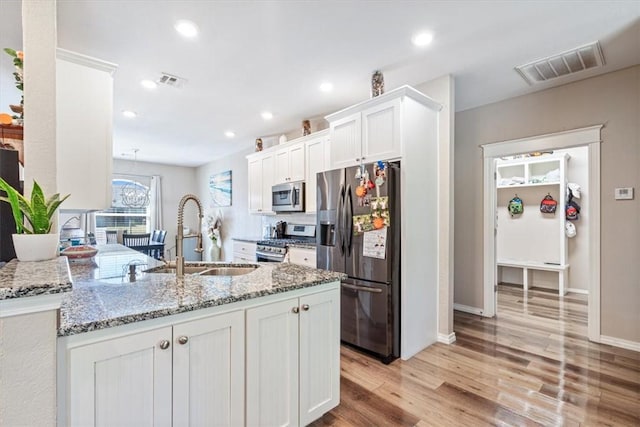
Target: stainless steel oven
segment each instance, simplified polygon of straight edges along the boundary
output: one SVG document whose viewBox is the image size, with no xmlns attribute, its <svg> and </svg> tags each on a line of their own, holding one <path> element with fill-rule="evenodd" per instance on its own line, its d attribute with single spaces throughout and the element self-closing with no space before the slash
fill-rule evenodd
<svg viewBox="0 0 640 427">
<path fill-rule="evenodd" d="M 277 246 L 269 242 L 265 241 L 263 242 L 259 242 L 256 249 L 256 262 L 283 262 L 286 256 L 287 248 L 283 246 Z"/>
<path fill-rule="evenodd" d="M 304 198 L 305 183 L 301 181 L 300 182 L 296 182 L 274 185 L 272 188 L 272 210 L 275 212 L 304 212 Z"/>
</svg>

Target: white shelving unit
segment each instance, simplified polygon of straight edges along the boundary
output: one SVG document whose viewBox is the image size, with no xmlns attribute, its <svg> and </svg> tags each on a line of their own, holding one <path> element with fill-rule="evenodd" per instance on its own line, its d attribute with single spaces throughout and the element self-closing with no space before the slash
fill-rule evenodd
<svg viewBox="0 0 640 427">
<path fill-rule="evenodd" d="M 568 261 L 568 247 L 565 232 L 566 175 L 567 165 L 570 155 L 564 154 L 506 160 L 498 160 L 496 166 L 496 180 L 498 208 L 497 213 L 497 266 L 502 267 L 514 267 L 523 269 L 523 286 L 525 293 L 529 286 L 529 270 L 558 271 L 559 295 L 565 295 L 568 287 L 569 266 Z M 556 214 L 544 214 L 539 211 L 539 203 L 547 194 L 551 194 L 558 203 Z M 506 207 L 509 200 L 516 195 L 524 200 L 524 213 L 512 218 Z"/>
</svg>

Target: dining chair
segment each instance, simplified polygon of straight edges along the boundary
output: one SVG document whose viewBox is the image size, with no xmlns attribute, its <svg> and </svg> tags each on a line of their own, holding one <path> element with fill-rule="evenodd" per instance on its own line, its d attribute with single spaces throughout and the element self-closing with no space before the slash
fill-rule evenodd
<svg viewBox="0 0 640 427">
<path fill-rule="evenodd" d="M 149 245 L 151 233 L 135 234 L 131 234 L 123 233 L 123 245 L 134 249 L 145 254 L 150 255 Z"/>
<path fill-rule="evenodd" d="M 106 230 L 106 243 L 109 244 L 116 244 L 118 243 L 117 238 L 117 230 Z"/>
<path fill-rule="evenodd" d="M 151 236 L 151 241 L 155 242 L 158 241 L 159 236 L 160 232 L 160 230 L 156 230 L 158 229 L 154 230 Z"/>
</svg>

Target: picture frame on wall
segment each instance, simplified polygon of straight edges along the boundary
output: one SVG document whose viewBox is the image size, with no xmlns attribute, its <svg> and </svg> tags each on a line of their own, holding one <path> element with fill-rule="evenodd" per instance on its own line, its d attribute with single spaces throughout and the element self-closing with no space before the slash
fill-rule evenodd
<svg viewBox="0 0 640 427">
<path fill-rule="evenodd" d="M 209 188 L 213 205 L 215 207 L 228 207 L 232 205 L 232 171 L 228 170 L 217 174 L 211 175 L 209 179 Z"/>
</svg>

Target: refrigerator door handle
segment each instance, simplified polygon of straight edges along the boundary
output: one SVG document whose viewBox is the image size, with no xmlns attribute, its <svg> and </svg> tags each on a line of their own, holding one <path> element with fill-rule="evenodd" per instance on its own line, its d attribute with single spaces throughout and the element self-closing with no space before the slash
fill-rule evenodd
<svg viewBox="0 0 640 427">
<path fill-rule="evenodd" d="M 344 233 L 345 235 L 343 220 L 344 222 L 344 214 L 343 210 L 344 206 L 344 195 L 345 191 L 343 185 L 340 186 L 339 196 L 337 210 L 336 226 L 338 233 L 338 242 L 340 249 L 341 255 L 344 255 L 345 251 L 345 246 Z"/>
<path fill-rule="evenodd" d="M 352 192 L 350 184 L 346 191 L 346 196 L 347 200 L 345 201 L 347 214 L 345 216 L 345 221 L 347 224 L 346 231 L 347 229 L 347 236 L 345 236 L 348 243 L 346 243 L 346 248 L 348 252 L 348 256 L 351 256 L 352 247 L 353 227 L 353 209 Z"/>
<path fill-rule="evenodd" d="M 344 283 L 341 284 L 342 287 L 357 291 L 362 291 L 372 293 L 383 293 L 382 289 L 376 288 L 372 288 L 360 286 L 352 285 Z"/>
</svg>

